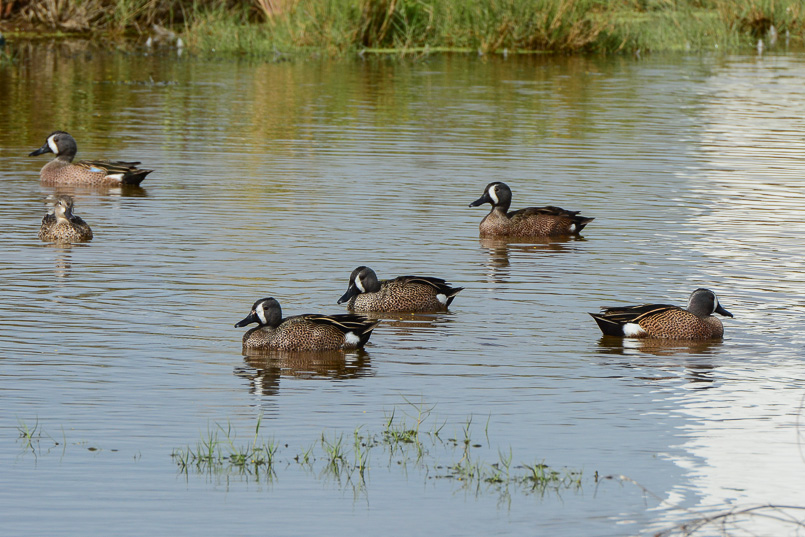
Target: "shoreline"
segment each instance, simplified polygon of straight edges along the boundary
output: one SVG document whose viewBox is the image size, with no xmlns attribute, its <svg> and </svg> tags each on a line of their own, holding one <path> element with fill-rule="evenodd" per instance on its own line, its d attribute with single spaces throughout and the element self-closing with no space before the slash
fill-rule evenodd
<svg viewBox="0 0 805 537">
<path fill-rule="evenodd" d="M 50 14 L 50 19 L 31 20 L 33 11 L 9 11 L 0 22 L 0 33 L 6 38 L 6 51 L 14 41 L 65 40 L 84 39 L 104 44 L 183 48 L 189 53 L 262 57 L 290 56 L 411 55 L 451 53 L 508 54 L 630 54 L 661 52 L 746 52 L 757 48 L 782 47 L 800 49 L 805 45 L 805 5 L 795 0 L 614 0 L 540 0 L 529 2 L 522 0 L 469 0 L 460 4 L 444 0 L 299 0 L 273 1 L 283 9 L 279 13 L 259 12 L 260 0 L 244 0 L 236 8 L 222 9 L 218 0 L 194 1 L 192 10 L 183 10 L 181 20 L 157 11 L 147 12 L 148 0 L 127 1 L 128 12 L 119 13 L 111 9 L 125 4 L 123 0 L 99 0 L 99 4 L 108 4 L 106 12 L 78 14 L 76 6 L 61 11 L 74 14 L 74 18 L 65 17 L 62 12 Z M 181 0 L 166 0 L 166 4 L 182 4 Z"/>
</svg>

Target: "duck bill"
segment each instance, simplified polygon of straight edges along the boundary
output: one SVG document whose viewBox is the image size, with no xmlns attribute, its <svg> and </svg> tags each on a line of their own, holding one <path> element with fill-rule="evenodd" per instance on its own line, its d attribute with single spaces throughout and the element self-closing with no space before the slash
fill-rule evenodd
<svg viewBox="0 0 805 537">
<path fill-rule="evenodd" d="M 715 309 L 715 313 L 717 313 L 723 316 L 724 316 L 732 318 L 735 316 L 728 311 L 719 304 L 717 308 Z"/>
<path fill-rule="evenodd" d="M 341 304 L 348 301 L 353 297 L 359 294 L 358 288 L 354 285 L 350 285 L 345 293 L 337 302 L 337 304 Z"/>
<path fill-rule="evenodd" d="M 259 323 L 259 319 L 256 313 L 252 312 L 245 318 L 234 325 L 236 328 L 246 326 L 252 323 Z"/>
<path fill-rule="evenodd" d="M 469 207 L 476 207 L 482 205 L 486 203 L 492 203 L 492 200 L 488 194 L 489 193 L 485 193 L 483 196 L 473 202 L 469 204 Z"/>
<path fill-rule="evenodd" d="M 43 145 L 43 146 L 36 150 L 30 153 L 28 156 L 37 156 L 45 153 L 52 152 L 52 150 L 49 146 L 47 142 Z"/>
</svg>

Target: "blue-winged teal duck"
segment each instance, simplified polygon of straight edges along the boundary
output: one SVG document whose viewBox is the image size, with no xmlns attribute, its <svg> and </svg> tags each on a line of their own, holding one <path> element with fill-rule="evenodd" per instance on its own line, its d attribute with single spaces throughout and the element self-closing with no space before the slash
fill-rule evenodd
<svg viewBox="0 0 805 537">
<path fill-rule="evenodd" d="M 351 273 L 347 291 L 338 301 L 339 304 L 346 302 L 348 310 L 363 312 L 425 312 L 444 311 L 463 287 L 452 288 L 443 279 L 419 276 L 401 276 L 391 280 L 378 281 L 376 273 L 368 267 L 360 266 Z"/>
<path fill-rule="evenodd" d="M 483 196 L 468 206 L 473 207 L 488 203 L 492 204 L 492 209 L 480 224 L 480 237 L 542 237 L 576 235 L 580 233 L 583 228 L 595 218 L 579 217 L 577 211 L 568 211 L 555 206 L 533 207 L 512 211 L 508 211 L 511 204 L 512 194 L 510 188 L 503 182 L 492 182 L 486 186 Z"/>
<path fill-rule="evenodd" d="M 687 309 L 672 305 L 658 304 L 649 304 L 634 306 L 603 308 L 600 314 L 589 313 L 596 321 L 603 334 L 624 337 L 701 340 L 723 337 L 723 326 L 721 321 L 712 314 L 717 313 L 724 316 L 733 317 L 733 315 L 721 306 L 714 292 L 703 288 L 698 288 L 690 296 Z"/>
<path fill-rule="evenodd" d="M 35 156 L 50 152 L 54 153 L 55 158 L 43 167 L 40 172 L 41 182 L 48 184 L 104 185 L 111 186 L 124 184 L 131 185 L 139 185 L 152 170 L 137 169 L 138 162 L 113 162 L 101 160 L 73 162 L 77 149 L 76 140 L 69 134 L 62 131 L 56 131 L 49 135 L 44 145 L 40 148 L 30 153 L 29 156 Z"/>
<path fill-rule="evenodd" d="M 243 338 L 243 348 L 254 348 L 296 351 L 312 351 L 362 348 L 369 339 L 373 329 L 377 326 L 379 320 L 370 320 L 362 316 L 353 314 L 327 315 L 306 314 L 283 318 L 280 305 L 275 298 L 264 298 L 255 302 L 249 315 L 234 327 L 242 327 L 252 323 L 258 323 L 258 327 L 248 330 Z"/>
<path fill-rule="evenodd" d="M 53 204 L 53 209 L 43 218 L 38 236 L 42 241 L 63 243 L 84 242 L 93 239 L 93 234 L 88 224 L 81 218 L 73 214 L 73 199 L 66 195 L 47 196 L 46 201 Z"/>
</svg>

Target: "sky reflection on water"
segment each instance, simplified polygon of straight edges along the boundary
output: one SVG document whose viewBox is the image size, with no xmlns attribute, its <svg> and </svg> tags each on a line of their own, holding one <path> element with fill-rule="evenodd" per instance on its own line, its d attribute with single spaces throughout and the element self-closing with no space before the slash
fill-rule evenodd
<svg viewBox="0 0 805 537">
<path fill-rule="evenodd" d="M 432 58 L 423 62 L 385 61 L 273 64 L 97 54 L 64 56 L 42 46 L 0 72 L 0 178 L 5 184 L 2 274 L 7 286 L 0 307 L 4 417 L 0 418 L 0 453 L 11 463 L 0 479 L 6 531 L 59 533 L 106 534 L 112 522 L 118 534 L 263 534 L 268 524 L 284 535 L 401 529 L 400 533 L 618 535 L 656 532 L 705 512 L 761 503 L 805 504 L 800 436 L 803 324 L 803 137 L 805 57 L 791 53 L 763 57 L 543 58 Z M 428 479 L 428 470 L 374 461 L 366 487 L 355 497 L 349 488 L 288 464 L 270 484 L 239 475 L 182 475 L 170 457 L 172 450 L 194 444 L 215 423 L 229 423 L 246 439 L 262 414 L 265 434 L 278 440 L 287 456 L 327 434 L 380 428 L 391 412 L 411 411 L 407 400 L 435 407 L 432 420 L 457 436 L 471 416 L 480 458 L 492 463 L 511 448 L 515 462 L 582 469 L 582 490 L 540 495 L 468 492 L 452 481 Z M 364 352 L 319 358 L 242 356 L 236 320 L 260 296 L 277 296 L 287 314 L 335 313 L 349 272 L 362 263 L 387 277 L 405 274 L 433 275 L 465 287 L 446 315 L 385 320 Z M 57 249 L 36 240 L 46 189 L 36 179 L 44 160 L 25 158 L 55 128 L 68 130 L 78 139 L 79 157 L 139 159 L 155 170 L 138 190 L 69 189 L 96 236 L 91 244 Z M 604 340 L 586 312 L 610 305 L 655 302 L 684 304 L 693 288 L 712 287 L 735 318 L 726 320 L 724 342 L 667 345 Z M 514 189 L 513 208 L 552 204 L 596 217 L 579 240 L 527 243 L 479 240 L 477 226 L 486 211 L 466 208 L 490 180 L 504 180 Z M 19 422 L 36 423 L 59 443 L 35 455 L 17 440 Z M 628 476 L 660 498 L 646 496 L 638 486 L 593 482 L 594 473 Z M 794 529 L 756 518 L 746 524 L 761 533 L 787 534 Z M 171 84 L 114 84 L 150 78 Z M 300 514 L 315 503 L 317 517 Z"/>
</svg>

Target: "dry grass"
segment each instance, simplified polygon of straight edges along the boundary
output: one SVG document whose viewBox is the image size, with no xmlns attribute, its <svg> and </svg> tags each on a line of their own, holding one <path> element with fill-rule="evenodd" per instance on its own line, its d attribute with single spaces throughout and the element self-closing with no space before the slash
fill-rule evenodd
<svg viewBox="0 0 805 537">
<path fill-rule="evenodd" d="M 281 52 L 308 51 L 336 55 L 358 50 L 476 50 L 489 53 L 504 51 L 595 52 L 731 49 L 752 45 L 776 33 L 789 36 L 792 42 L 801 42 L 805 33 L 805 4 L 798 0 L 341 0 L 0 0 L 0 16 L 44 29 L 99 35 L 125 32 L 150 35 L 154 24 L 181 33 L 184 41 L 194 50 L 267 56 Z"/>
<path fill-rule="evenodd" d="M 42 25 L 48 28 L 76 32 L 91 30 L 92 26 L 107 15 L 106 8 L 101 0 L 86 0 L 79 2 L 72 0 L 42 0 L 35 2 L 31 2 L 21 7 L 20 16 L 30 23 Z"/>
<path fill-rule="evenodd" d="M 262 13 L 266 20 L 270 21 L 294 8 L 299 0 L 252 0 L 258 11 Z"/>
<path fill-rule="evenodd" d="M 802 33 L 805 26 L 805 3 L 781 0 L 746 0 L 742 1 L 720 0 L 715 0 L 715 5 L 724 21 L 738 32 L 748 34 L 756 39 L 766 37 L 773 26 L 777 32 Z"/>
</svg>

